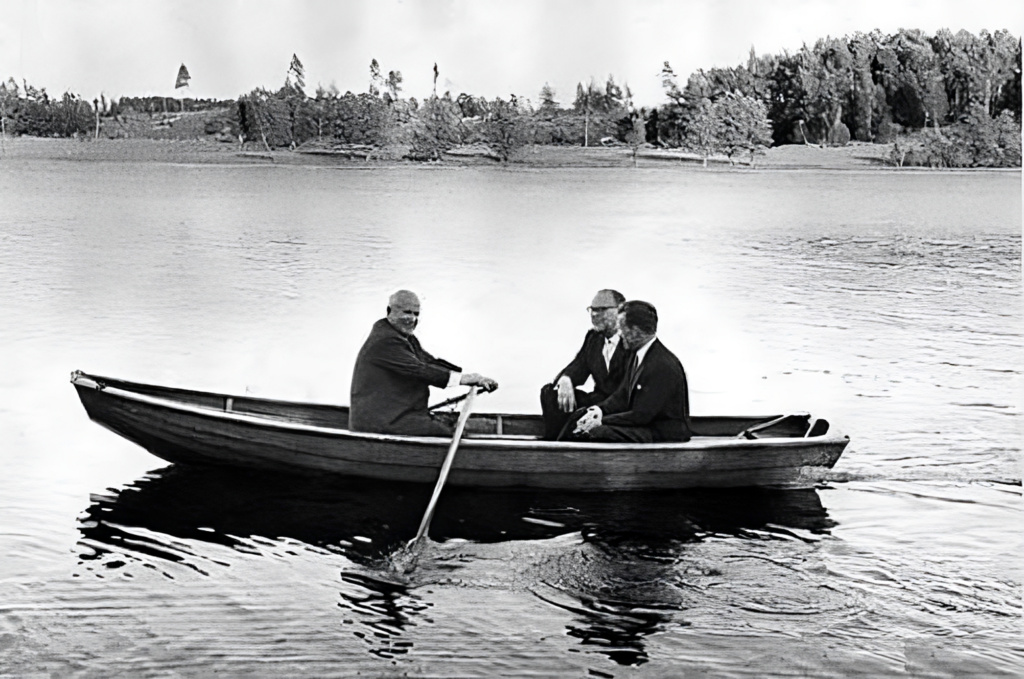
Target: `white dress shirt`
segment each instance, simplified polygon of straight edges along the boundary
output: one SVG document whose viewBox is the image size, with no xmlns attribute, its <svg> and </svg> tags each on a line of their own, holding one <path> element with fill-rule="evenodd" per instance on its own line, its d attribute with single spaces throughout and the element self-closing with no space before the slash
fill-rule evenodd
<svg viewBox="0 0 1024 679">
<path fill-rule="evenodd" d="M 604 338 L 603 355 L 606 366 L 606 369 L 610 369 L 610 361 L 620 341 L 620 335 L 618 332 L 610 338 Z"/>
<path fill-rule="evenodd" d="M 639 367 L 652 344 L 656 337 L 657 336 L 652 336 L 650 340 L 649 340 L 637 350 L 636 357 L 636 366 Z"/>
</svg>

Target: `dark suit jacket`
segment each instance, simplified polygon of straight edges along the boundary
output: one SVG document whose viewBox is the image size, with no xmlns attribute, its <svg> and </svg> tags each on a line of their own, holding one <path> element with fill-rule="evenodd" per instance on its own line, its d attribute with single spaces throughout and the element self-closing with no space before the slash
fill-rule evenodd
<svg viewBox="0 0 1024 679">
<path fill-rule="evenodd" d="M 357 356 L 352 379 L 349 424 L 351 430 L 356 431 L 405 433 L 409 421 L 426 418 L 428 411 L 429 386 L 446 387 L 451 371 L 462 372 L 458 366 L 434 357 L 423 349 L 415 335 L 405 336 L 399 332 L 384 318 L 374 323 L 370 334 Z"/>
<path fill-rule="evenodd" d="M 574 358 L 554 379 L 555 384 L 563 374 L 570 378 L 574 386 L 579 386 L 586 382 L 589 376 L 594 376 L 594 396 L 596 400 L 601 400 L 613 393 L 623 380 L 628 366 L 627 356 L 628 352 L 623 345 L 621 339 L 610 360 L 610 366 L 606 367 L 603 355 L 604 337 L 600 332 L 592 329 L 586 334 L 582 347 Z"/>
<path fill-rule="evenodd" d="M 631 427 L 650 427 L 654 441 L 684 441 L 690 438 L 689 422 L 688 389 L 685 373 L 678 358 L 655 338 L 638 370 L 634 374 L 630 366 L 627 370 L 627 376 L 617 390 L 599 405 L 603 411 L 602 424 L 608 426 Z"/>
</svg>

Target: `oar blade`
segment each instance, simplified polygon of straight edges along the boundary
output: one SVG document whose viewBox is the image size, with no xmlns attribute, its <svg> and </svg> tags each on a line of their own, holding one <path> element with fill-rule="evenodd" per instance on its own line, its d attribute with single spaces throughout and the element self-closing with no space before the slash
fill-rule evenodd
<svg viewBox="0 0 1024 679">
<path fill-rule="evenodd" d="M 397 550 L 389 557 L 388 562 L 392 570 L 403 575 L 409 573 L 416 568 L 420 552 L 424 543 L 428 540 L 427 533 L 442 489 L 445 483 L 451 467 L 460 441 L 470 414 L 473 398 L 476 392 L 476 387 L 472 387 L 467 394 L 450 444 L 447 453 L 440 469 L 438 479 L 416 535 L 403 547 Z"/>
</svg>

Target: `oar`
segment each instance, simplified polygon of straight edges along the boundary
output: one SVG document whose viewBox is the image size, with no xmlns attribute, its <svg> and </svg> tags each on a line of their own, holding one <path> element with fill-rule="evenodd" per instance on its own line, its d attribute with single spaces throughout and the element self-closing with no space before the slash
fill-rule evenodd
<svg viewBox="0 0 1024 679">
<path fill-rule="evenodd" d="M 410 548 L 426 535 L 438 500 L 442 489 L 445 483 L 451 467 L 471 409 L 473 398 L 477 388 L 472 386 L 466 396 L 449 449 L 443 463 L 431 498 L 416 535 L 410 542 L 408 546 Z"/>
<path fill-rule="evenodd" d="M 737 435 L 737 438 L 753 439 L 758 438 L 753 434 L 776 425 L 787 419 L 797 417 L 809 417 L 809 413 L 794 413 L 780 416 L 761 423 L 750 426 Z"/>
<path fill-rule="evenodd" d="M 429 407 L 428 410 L 432 411 L 451 405 L 458 403 L 466 399 L 471 392 L 467 392 L 458 396 L 453 397 Z"/>
</svg>

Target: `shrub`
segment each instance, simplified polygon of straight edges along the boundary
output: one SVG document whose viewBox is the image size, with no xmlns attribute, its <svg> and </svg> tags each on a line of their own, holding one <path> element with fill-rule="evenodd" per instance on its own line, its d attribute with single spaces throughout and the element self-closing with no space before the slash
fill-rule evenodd
<svg viewBox="0 0 1024 679">
<path fill-rule="evenodd" d="M 874 143 L 883 144 L 891 143 L 895 141 L 900 127 L 890 120 L 886 119 L 880 122 L 874 139 Z"/>
<path fill-rule="evenodd" d="M 1001 158 L 1005 167 L 1022 167 L 1022 139 L 1020 123 L 1016 115 L 1008 110 L 1003 110 L 996 119 L 997 135 L 997 143 L 1002 151 Z"/>
<path fill-rule="evenodd" d="M 912 166 L 957 168 L 972 167 L 1021 167 L 1021 132 L 1012 112 L 1004 111 L 993 119 L 980 107 L 976 107 L 964 121 L 939 129 L 926 127 L 915 139 L 897 141 L 889 160 L 896 165 Z"/>
<path fill-rule="evenodd" d="M 535 118 L 531 121 L 527 130 L 531 143 L 545 145 L 582 144 L 582 125 L 576 126 L 570 116 L 557 116 L 549 119 Z"/>
<path fill-rule="evenodd" d="M 843 122 L 839 122 L 831 128 L 829 135 L 830 145 L 837 146 L 845 146 L 849 144 L 851 140 L 851 134 L 849 129 Z"/>
</svg>

